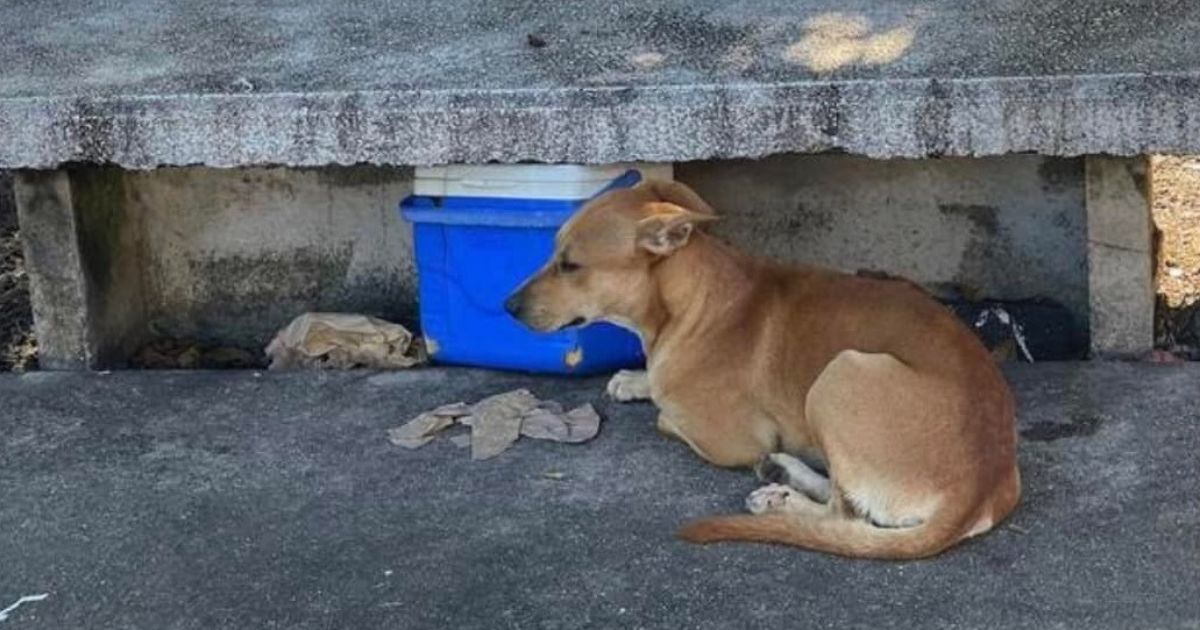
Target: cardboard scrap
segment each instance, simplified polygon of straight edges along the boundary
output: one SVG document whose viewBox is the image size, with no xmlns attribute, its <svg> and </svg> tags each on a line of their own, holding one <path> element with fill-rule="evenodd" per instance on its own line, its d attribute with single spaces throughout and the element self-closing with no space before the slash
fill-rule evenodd
<svg viewBox="0 0 1200 630">
<path fill-rule="evenodd" d="M 563 414 L 561 406 L 549 400 L 555 407 L 546 407 L 540 406 L 530 411 L 522 420 L 521 435 L 537 439 L 546 439 L 569 443 L 579 443 L 589 440 L 598 433 L 600 418 L 591 404 L 586 404 Z"/>
<path fill-rule="evenodd" d="M 600 417 L 591 404 L 586 404 L 566 413 L 563 418 L 569 428 L 569 437 L 566 441 L 572 443 L 580 443 L 591 439 L 599 432 Z"/>
<path fill-rule="evenodd" d="M 559 415 L 547 409 L 538 407 L 532 410 L 523 418 L 520 428 L 520 435 L 535 439 L 545 439 L 563 442 L 568 441 L 570 431 L 568 426 Z"/>
<path fill-rule="evenodd" d="M 536 407 L 538 399 L 526 390 L 520 389 L 486 398 L 479 402 L 471 410 L 471 430 L 472 460 L 489 459 L 508 449 L 520 437 L 522 421 L 525 414 Z"/>
<path fill-rule="evenodd" d="M 396 445 L 412 449 L 419 448 L 433 440 L 436 434 L 455 424 L 471 427 L 471 433 L 450 437 L 451 442 L 461 447 L 470 446 L 472 460 L 489 459 L 507 450 L 521 436 L 567 443 L 580 443 L 592 439 L 599 431 L 600 417 L 590 403 L 568 411 L 555 401 L 542 401 L 527 390 L 519 389 L 487 397 L 471 406 L 461 402 L 442 406 L 419 415 L 404 425 L 388 430 L 389 440 Z"/>
<path fill-rule="evenodd" d="M 389 440 L 395 445 L 413 449 L 423 446 L 433 439 L 435 434 L 446 428 L 453 425 L 458 418 L 468 413 L 468 407 L 462 402 L 449 405 L 444 405 L 433 410 L 423 413 L 408 423 L 388 430 Z"/>
<path fill-rule="evenodd" d="M 389 369 L 411 367 L 426 360 L 425 352 L 418 340 L 403 326 L 365 315 L 342 313 L 305 313 L 296 318 L 276 335 L 265 351 L 271 362 L 268 369 L 314 368 L 345 369 L 357 367 Z"/>
</svg>

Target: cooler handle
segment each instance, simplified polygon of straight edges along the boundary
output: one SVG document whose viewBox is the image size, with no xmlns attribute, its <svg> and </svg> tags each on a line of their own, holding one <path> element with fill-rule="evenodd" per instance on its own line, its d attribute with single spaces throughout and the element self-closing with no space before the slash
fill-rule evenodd
<svg viewBox="0 0 1200 630">
<path fill-rule="evenodd" d="M 635 169 L 630 169 L 621 175 L 615 178 L 599 191 L 593 195 L 588 201 L 595 199 L 613 190 L 632 187 L 642 181 L 642 176 L 639 170 Z"/>
</svg>

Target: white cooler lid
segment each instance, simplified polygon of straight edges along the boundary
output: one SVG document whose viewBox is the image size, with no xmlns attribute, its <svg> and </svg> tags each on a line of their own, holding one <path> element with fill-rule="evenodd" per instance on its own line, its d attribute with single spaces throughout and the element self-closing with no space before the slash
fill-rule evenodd
<svg viewBox="0 0 1200 630">
<path fill-rule="evenodd" d="M 673 179 L 673 169 L 670 163 L 623 163 L 607 165 L 548 165 L 538 164 L 457 165 L 416 168 L 413 193 L 422 196 L 489 197 L 570 200 L 584 199 L 592 196 L 614 179 L 631 169 L 639 170 L 644 178 Z"/>
</svg>

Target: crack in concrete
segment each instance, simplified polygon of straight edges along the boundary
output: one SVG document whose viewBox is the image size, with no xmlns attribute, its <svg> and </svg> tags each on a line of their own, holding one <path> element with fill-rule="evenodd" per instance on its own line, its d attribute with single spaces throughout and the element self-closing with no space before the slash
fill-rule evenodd
<svg viewBox="0 0 1200 630">
<path fill-rule="evenodd" d="M 1103 247 L 1120 251 L 1150 255 L 1150 248 L 1140 249 L 1094 239 L 1089 239 L 1088 243 Z"/>
</svg>

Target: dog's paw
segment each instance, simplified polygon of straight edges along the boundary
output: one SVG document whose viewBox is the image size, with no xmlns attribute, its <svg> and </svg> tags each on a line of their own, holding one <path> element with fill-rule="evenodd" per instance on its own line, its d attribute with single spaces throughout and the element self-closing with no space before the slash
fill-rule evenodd
<svg viewBox="0 0 1200 630">
<path fill-rule="evenodd" d="M 650 399 L 650 387 L 646 371 L 621 370 L 612 377 L 607 386 L 607 392 L 610 397 L 620 402 L 627 402 Z"/>
<path fill-rule="evenodd" d="M 809 501 L 800 492 L 788 486 L 776 483 L 772 483 L 761 487 L 752 492 L 746 499 L 746 509 L 753 514 L 760 514 L 772 512 L 795 510 L 801 508 L 803 503 Z"/>
</svg>

